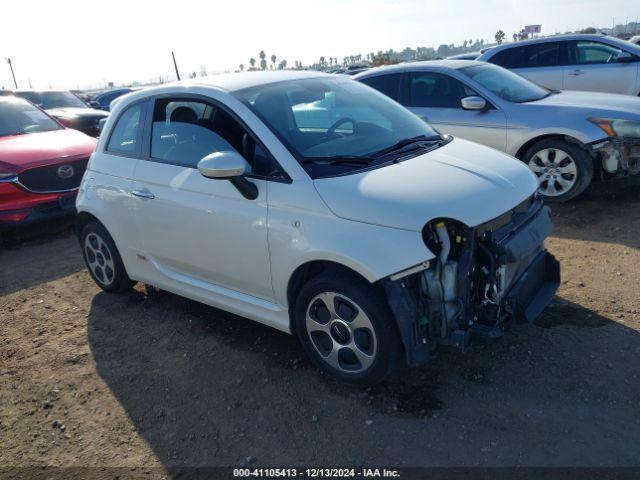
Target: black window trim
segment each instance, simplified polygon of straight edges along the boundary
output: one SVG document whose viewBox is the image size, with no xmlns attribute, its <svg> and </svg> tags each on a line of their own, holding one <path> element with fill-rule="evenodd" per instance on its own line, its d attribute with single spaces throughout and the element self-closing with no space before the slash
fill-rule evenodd
<svg viewBox="0 0 640 480">
<path fill-rule="evenodd" d="M 233 118 L 251 137 L 253 141 L 265 151 L 269 161 L 273 162 L 280 176 L 271 176 L 248 173 L 243 176 L 250 178 L 281 183 L 292 183 L 292 179 L 270 151 L 247 124 L 231 109 L 219 100 L 201 94 L 176 92 L 172 93 L 168 92 L 146 97 L 144 100 L 148 102 L 145 108 L 146 112 L 143 133 L 143 138 L 141 146 L 142 150 L 138 158 L 143 160 L 161 164 L 167 164 L 186 168 L 195 169 L 181 163 L 170 161 L 161 161 L 151 156 L 151 140 L 153 112 L 157 100 L 174 99 L 180 99 L 180 101 L 191 101 L 200 102 L 211 105 L 222 110 Z"/>
<path fill-rule="evenodd" d="M 573 40 L 558 39 L 556 38 L 552 39 L 551 38 L 519 45 L 517 43 L 500 49 L 493 52 L 493 54 L 486 59 L 486 62 L 496 65 L 509 70 L 514 70 L 528 68 L 548 68 L 561 67 L 570 65 L 568 55 L 569 49 L 568 44 Z M 522 67 L 505 67 L 494 62 L 495 57 L 505 52 L 511 52 L 508 54 L 513 55 L 514 49 L 522 49 L 534 45 L 548 44 L 546 43 L 555 43 L 559 44 L 558 61 L 557 65 L 540 66 L 530 67 L 526 66 Z"/>
</svg>

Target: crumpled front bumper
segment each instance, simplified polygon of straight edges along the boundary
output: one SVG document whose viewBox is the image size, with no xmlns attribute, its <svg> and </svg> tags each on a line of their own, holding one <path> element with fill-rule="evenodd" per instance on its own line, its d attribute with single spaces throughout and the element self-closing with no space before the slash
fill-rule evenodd
<svg viewBox="0 0 640 480">
<path fill-rule="evenodd" d="M 560 265 L 557 259 L 546 251 L 541 251 L 534 259 L 507 293 L 505 300 L 506 305 L 514 320 L 520 322 L 532 322 L 538 318 L 553 298 L 560 284 Z"/>
<path fill-rule="evenodd" d="M 592 152 L 599 157 L 603 171 L 610 175 L 635 175 L 640 173 L 640 138 L 609 138 L 603 141 L 591 144 Z"/>
</svg>

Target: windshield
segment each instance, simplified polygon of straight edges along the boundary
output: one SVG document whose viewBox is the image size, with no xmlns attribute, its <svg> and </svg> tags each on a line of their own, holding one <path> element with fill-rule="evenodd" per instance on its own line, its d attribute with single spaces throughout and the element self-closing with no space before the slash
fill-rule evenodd
<svg viewBox="0 0 640 480">
<path fill-rule="evenodd" d="M 19 92 L 16 94 L 24 98 L 46 110 L 57 108 L 87 108 L 87 105 L 79 98 L 70 92 L 62 91 L 57 91 L 53 92 Z"/>
<path fill-rule="evenodd" d="M 546 97 L 551 94 L 551 91 L 532 82 L 510 71 L 498 66 L 488 64 L 484 65 L 473 66 L 460 69 L 461 72 L 492 92 L 507 101 L 517 103 L 529 102 L 539 100 Z"/>
<path fill-rule="evenodd" d="M 39 109 L 19 98 L 14 98 L 0 101 L 0 137 L 63 129 L 60 125 Z"/>
<path fill-rule="evenodd" d="M 334 174 L 336 170 L 352 169 L 373 162 L 384 155 L 385 159 L 394 146 L 401 148 L 408 147 L 408 143 L 441 140 L 437 132 L 419 118 L 381 93 L 361 83 L 342 77 L 329 78 L 316 78 L 288 81 L 246 89 L 235 93 L 280 139 L 298 160 L 314 177 Z M 317 165 L 325 166 L 322 172 L 318 172 Z"/>
</svg>

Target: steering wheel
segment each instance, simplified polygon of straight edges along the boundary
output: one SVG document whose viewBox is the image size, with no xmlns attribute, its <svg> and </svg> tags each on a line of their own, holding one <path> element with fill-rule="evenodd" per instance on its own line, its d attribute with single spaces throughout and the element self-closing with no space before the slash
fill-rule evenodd
<svg viewBox="0 0 640 480">
<path fill-rule="evenodd" d="M 342 117 L 332 124 L 326 132 L 324 136 L 326 138 L 332 137 L 332 136 L 336 135 L 336 131 L 338 127 L 345 123 L 350 123 L 354 126 L 353 127 L 355 131 L 356 122 L 355 120 L 349 117 Z"/>
</svg>

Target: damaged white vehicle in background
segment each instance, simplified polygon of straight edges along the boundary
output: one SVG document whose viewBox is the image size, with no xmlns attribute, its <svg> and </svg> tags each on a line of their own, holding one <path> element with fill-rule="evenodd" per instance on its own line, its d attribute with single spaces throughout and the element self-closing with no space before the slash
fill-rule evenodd
<svg viewBox="0 0 640 480">
<path fill-rule="evenodd" d="M 82 182 L 77 200 L 79 237 L 86 264 L 97 285 L 109 292 L 126 292 L 137 280 L 252 319 L 286 332 L 296 334 L 314 363 L 343 381 L 368 385 L 384 380 L 402 359 L 411 367 L 431 360 L 439 343 L 456 344 L 465 350 L 475 337 L 496 338 L 515 321 L 533 321 L 551 300 L 559 284 L 559 264 L 543 247 L 551 228 L 548 210 L 537 195 L 538 181 L 524 164 L 496 150 L 436 133 L 428 124 L 374 89 L 342 77 L 306 72 L 267 72 L 214 76 L 202 83 L 185 83 L 147 89 L 122 97 L 114 107 Z"/>
</svg>

